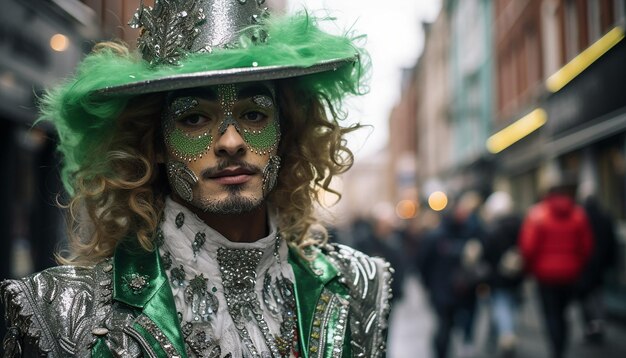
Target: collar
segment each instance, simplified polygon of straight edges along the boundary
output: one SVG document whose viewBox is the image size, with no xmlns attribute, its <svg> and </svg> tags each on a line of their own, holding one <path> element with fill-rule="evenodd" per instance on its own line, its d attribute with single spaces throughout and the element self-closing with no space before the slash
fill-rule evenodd
<svg viewBox="0 0 626 358">
<path fill-rule="evenodd" d="M 257 267 L 257 273 L 265 272 L 270 268 L 275 270 L 276 256 L 276 239 L 278 231 L 274 215 L 269 215 L 268 220 L 269 231 L 268 235 L 254 242 L 232 242 L 215 230 L 207 225 L 196 215 L 186 207 L 174 201 L 169 196 L 166 200 L 161 231 L 163 235 L 163 242 L 162 249 L 170 253 L 176 262 L 184 263 L 185 269 L 191 269 L 195 274 L 210 271 L 219 272 L 217 265 L 217 248 L 256 250 L 262 251 L 263 255 Z M 282 239 L 279 243 L 278 252 L 281 266 L 287 265 L 288 247 Z"/>
<path fill-rule="evenodd" d="M 127 238 L 118 244 L 115 253 L 113 263 L 113 298 L 116 300 L 136 308 L 143 308 L 165 284 L 167 288 L 167 280 L 159 258 L 158 251 L 147 251 L 138 244 L 135 238 Z"/>
</svg>

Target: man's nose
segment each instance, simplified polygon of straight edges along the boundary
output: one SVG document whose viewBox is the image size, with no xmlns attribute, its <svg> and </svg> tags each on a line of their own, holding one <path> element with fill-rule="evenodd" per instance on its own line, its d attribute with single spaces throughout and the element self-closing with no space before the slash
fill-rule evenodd
<svg viewBox="0 0 626 358">
<path fill-rule="evenodd" d="M 215 152 L 219 156 L 230 155 L 228 156 L 240 155 L 245 153 L 246 147 L 245 142 L 238 128 L 236 124 L 227 124 L 225 128 L 221 128 L 218 134 L 217 140 L 214 147 Z"/>
</svg>

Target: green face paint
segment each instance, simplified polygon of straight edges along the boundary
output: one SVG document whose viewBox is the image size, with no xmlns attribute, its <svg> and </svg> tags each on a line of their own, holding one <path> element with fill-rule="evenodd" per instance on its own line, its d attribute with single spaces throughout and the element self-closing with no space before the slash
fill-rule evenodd
<svg viewBox="0 0 626 358">
<path fill-rule="evenodd" d="M 248 145 L 250 150 L 258 154 L 263 155 L 275 149 L 279 141 L 280 135 L 280 129 L 277 120 L 271 120 L 273 121 L 260 130 L 251 130 L 243 128 L 243 136 L 244 140 Z"/>
<path fill-rule="evenodd" d="M 189 161 L 196 160 L 209 150 L 212 143 L 212 137 L 208 130 L 200 135 L 192 135 L 184 132 L 176 126 L 176 121 L 183 117 L 186 113 L 195 108 L 199 105 L 198 101 L 192 97 L 180 97 L 173 100 L 169 107 L 165 111 L 163 119 L 164 136 L 166 144 L 177 158 L 183 161 Z"/>
<path fill-rule="evenodd" d="M 209 150 L 212 143 L 212 136 L 207 133 L 194 137 L 192 137 L 175 127 L 168 135 L 167 138 L 168 143 L 173 151 L 175 156 L 182 160 L 190 161 L 195 160 L 200 157 Z"/>
<path fill-rule="evenodd" d="M 256 95 L 253 88 L 251 95 L 239 99 L 240 91 L 251 91 L 249 87 L 226 84 L 213 87 L 217 96 L 217 103 L 211 104 L 210 100 L 200 105 L 203 97 L 187 96 L 176 97 L 165 110 L 163 118 L 163 131 L 166 144 L 169 149 L 178 160 L 189 161 L 197 160 L 210 150 L 214 137 L 224 135 L 229 127 L 233 126 L 253 153 L 264 155 L 276 149 L 280 139 L 280 127 L 278 119 L 278 112 L 275 104 L 273 87 L 266 85 L 262 85 Z M 218 125 L 215 119 L 221 117 L 221 121 Z"/>
<path fill-rule="evenodd" d="M 260 155 L 264 155 L 276 148 L 280 138 L 280 128 L 278 122 L 277 114 L 275 114 L 263 128 L 255 129 L 255 126 L 247 123 L 245 119 L 239 118 L 236 121 L 233 115 L 233 108 L 238 99 L 237 96 L 237 87 L 231 83 L 227 85 L 217 85 L 217 91 L 219 100 L 222 107 L 224 118 L 219 127 L 218 133 L 221 135 L 226 131 L 229 125 L 233 125 L 242 136 L 251 151 Z M 274 108 L 274 100 L 270 97 L 266 95 L 255 95 L 250 99 L 258 108 L 266 110 Z"/>
</svg>

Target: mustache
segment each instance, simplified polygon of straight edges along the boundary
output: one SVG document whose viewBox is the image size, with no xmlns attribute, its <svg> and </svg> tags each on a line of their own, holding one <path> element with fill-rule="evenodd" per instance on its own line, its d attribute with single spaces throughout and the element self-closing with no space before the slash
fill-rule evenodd
<svg viewBox="0 0 626 358">
<path fill-rule="evenodd" d="M 232 159 L 224 159 L 226 160 L 219 161 L 217 165 L 215 166 L 204 169 L 201 171 L 200 176 L 204 179 L 209 179 L 213 176 L 229 167 L 237 167 L 241 169 L 255 173 L 261 173 L 262 169 L 257 166 L 240 160 Z"/>
</svg>

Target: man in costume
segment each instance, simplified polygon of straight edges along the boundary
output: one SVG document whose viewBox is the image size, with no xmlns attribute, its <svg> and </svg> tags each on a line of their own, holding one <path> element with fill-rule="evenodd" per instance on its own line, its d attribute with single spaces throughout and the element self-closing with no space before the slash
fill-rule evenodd
<svg viewBox="0 0 626 358">
<path fill-rule="evenodd" d="M 42 117 L 54 121 L 60 136 L 59 150 L 64 156 L 63 179 L 72 197 L 68 207 L 72 222 L 69 254 L 59 258 L 65 264 L 19 280 L 5 280 L 0 287 L 9 325 L 4 345 L 5 356 L 186 357 L 384 357 L 391 274 L 389 264 L 343 246 L 327 243 L 325 231 L 315 220 L 313 204 L 320 190 L 327 190 L 332 177 L 349 169 L 353 158 L 342 136 L 356 127 L 341 127 L 341 102 L 346 94 L 360 94 L 367 58 L 348 36 L 333 36 L 318 29 L 316 20 L 305 13 L 279 18 L 269 16 L 261 0 L 161 0 L 152 8 L 141 4 L 130 25 L 143 28 L 138 42 L 139 56 L 118 43 L 101 43 L 82 63 L 73 79 L 46 94 L 42 104 Z"/>
</svg>

